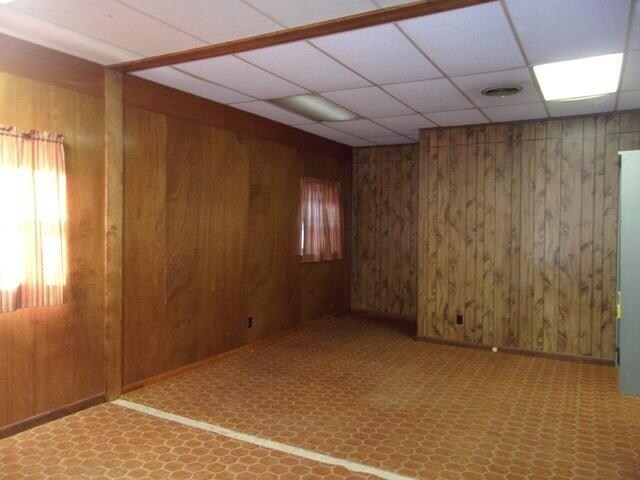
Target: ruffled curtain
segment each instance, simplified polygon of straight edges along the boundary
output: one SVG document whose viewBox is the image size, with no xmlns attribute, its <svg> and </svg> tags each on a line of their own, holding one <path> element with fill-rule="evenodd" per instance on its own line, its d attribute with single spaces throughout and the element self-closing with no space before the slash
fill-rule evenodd
<svg viewBox="0 0 640 480">
<path fill-rule="evenodd" d="M 12 127 L 0 126 L 0 313 L 23 308 L 63 304 L 63 292 L 66 281 L 67 248 L 66 235 L 67 216 L 65 162 L 62 136 L 58 134 L 33 131 L 25 134 Z"/>
<path fill-rule="evenodd" d="M 342 259 L 342 231 L 343 227 L 341 193 L 340 183 L 322 181 L 314 178 L 301 178 L 301 199 L 300 222 L 301 233 L 300 246 L 300 253 L 303 261 L 311 262 Z"/>
</svg>

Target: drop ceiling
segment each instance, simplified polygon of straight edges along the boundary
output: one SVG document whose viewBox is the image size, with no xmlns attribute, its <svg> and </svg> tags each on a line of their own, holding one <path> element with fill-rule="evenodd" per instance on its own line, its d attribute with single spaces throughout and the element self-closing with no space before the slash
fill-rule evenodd
<svg viewBox="0 0 640 480">
<path fill-rule="evenodd" d="M 250 112 L 352 146 L 380 145 L 416 142 L 421 128 L 546 118 L 640 108 L 640 3 L 634 0 L 503 0 L 432 15 L 224 56 L 136 72 L 141 77 Z M 18 0 L 0 8 L 0 31 L 103 64 L 117 63 L 256 35 L 410 2 L 393 0 L 205 0 Z M 531 65 L 625 51 L 620 93 L 597 98 L 568 102 L 544 102 L 532 75 Z M 265 100 L 304 93 L 319 94 L 359 115 L 360 119 L 341 122 L 315 122 L 277 107 Z M 482 96 L 480 91 L 488 86 L 512 84 L 522 85 L 522 93 L 504 99 Z"/>
</svg>

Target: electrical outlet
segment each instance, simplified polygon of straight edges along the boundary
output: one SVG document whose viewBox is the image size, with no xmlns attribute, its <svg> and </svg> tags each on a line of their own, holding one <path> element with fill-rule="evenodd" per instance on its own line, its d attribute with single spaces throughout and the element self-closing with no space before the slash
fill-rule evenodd
<svg viewBox="0 0 640 480">
<path fill-rule="evenodd" d="M 463 319 L 463 315 L 459 313 L 457 313 L 456 316 L 456 324 L 458 325 L 462 325 L 464 321 Z"/>
<path fill-rule="evenodd" d="M 253 322 L 253 317 L 248 317 L 247 320 L 247 328 L 252 328 Z"/>
</svg>

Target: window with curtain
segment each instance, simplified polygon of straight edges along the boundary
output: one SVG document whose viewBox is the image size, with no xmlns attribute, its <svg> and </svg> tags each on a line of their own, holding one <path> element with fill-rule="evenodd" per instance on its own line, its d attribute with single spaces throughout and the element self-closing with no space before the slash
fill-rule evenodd
<svg viewBox="0 0 640 480">
<path fill-rule="evenodd" d="M 13 311 L 22 308 L 55 305 L 63 303 L 63 292 L 66 281 L 66 228 L 67 220 L 65 163 L 62 135 L 45 132 L 21 132 L 12 127 L 0 126 L 0 313 Z"/>
<path fill-rule="evenodd" d="M 300 253 L 303 262 L 313 262 L 342 259 L 342 228 L 343 223 L 342 214 L 341 191 L 339 183 L 322 181 L 314 178 L 301 178 L 300 226 Z"/>
</svg>

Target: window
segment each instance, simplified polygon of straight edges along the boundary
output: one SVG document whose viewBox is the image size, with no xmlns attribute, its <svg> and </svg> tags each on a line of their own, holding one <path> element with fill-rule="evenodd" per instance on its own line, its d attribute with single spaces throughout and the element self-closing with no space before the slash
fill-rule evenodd
<svg viewBox="0 0 640 480">
<path fill-rule="evenodd" d="M 23 133 L 11 127 L 0 126 L 0 313 L 12 311 L 21 308 L 63 304 L 63 292 L 66 281 L 66 226 L 67 222 L 66 205 L 66 184 L 63 139 L 61 135 L 44 132 Z"/>
<path fill-rule="evenodd" d="M 314 262 L 328 260 L 334 260 L 342 258 L 342 211 L 340 183 L 327 182 L 312 178 L 302 178 L 301 184 L 300 227 L 300 253 L 303 262 Z"/>
</svg>

